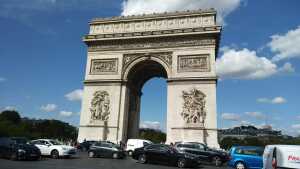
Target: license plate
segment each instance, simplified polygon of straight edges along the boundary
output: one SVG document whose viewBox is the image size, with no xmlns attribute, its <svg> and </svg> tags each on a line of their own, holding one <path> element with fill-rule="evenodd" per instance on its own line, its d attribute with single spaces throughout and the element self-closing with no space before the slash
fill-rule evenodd
<svg viewBox="0 0 300 169">
<path fill-rule="evenodd" d="M 31 158 L 32 157 L 38 156 L 35 154 L 30 154 Z"/>
</svg>

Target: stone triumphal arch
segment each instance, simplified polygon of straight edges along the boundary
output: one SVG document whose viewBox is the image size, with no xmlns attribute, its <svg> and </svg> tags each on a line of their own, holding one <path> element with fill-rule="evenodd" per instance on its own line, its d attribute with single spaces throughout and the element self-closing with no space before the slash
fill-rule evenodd
<svg viewBox="0 0 300 169">
<path fill-rule="evenodd" d="M 83 38 L 88 47 L 88 53 L 81 114 L 78 140 L 108 140 L 116 142 L 125 141 L 129 138 L 134 138 L 138 135 L 141 88 L 146 81 L 154 77 L 164 77 L 167 81 L 167 143 L 179 141 L 193 141 L 204 142 L 211 146 L 218 146 L 217 135 L 216 92 L 217 77 L 215 70 L 215 63 L 221 31 L 221 27 L 216 24 L 216 13 L 213 9 L 192 11 L 141 15 L 135 16 L 124 16 L 108 18 L 98 18 L 90 21 L 90 33 Z"/>
</svg>

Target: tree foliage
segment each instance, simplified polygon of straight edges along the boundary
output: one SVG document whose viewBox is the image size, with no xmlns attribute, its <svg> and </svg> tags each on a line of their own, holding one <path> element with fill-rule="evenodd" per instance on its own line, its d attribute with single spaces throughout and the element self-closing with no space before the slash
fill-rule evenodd
<svg viewBox="0 0 300 169">
<path fill-rule="evenodd" d="M 140 129 L 139 132 L 139 137 L 140 139 L 144 139 L 152 141 L 154 143 L 158 143 L 165 142 L 166 140 L 166 134 L 160 131 L 161 130 L 147 129 Z"/>
<path fill-rule="evenodd" d="M 300 145 L 300 137 L 295 137 L 277 136 L 261 136 L 259 137 L 247 137 L 243 138 L 227 137 L 223 138 L 220 142 L 220 147 L 227 150 L 231 148 L 233 146 L 261 146 L 263 147 L 267 145 L 278 144 L 296 145 Z"/>
<path fill-rule="evenodd" d="M 3 111 L 0 115 L 0 120 L 3 121 L 9 121 L 15 124 L 18 124 L 21 120 L 21 118 L 18 112 L 14 110 L 7 110 Z"/>
<path fill-rule="evenodd" d="M 0 115 L 0 137 L 6 136 L 9 137 L 26 137 L 30 139 L 46 138 L 50 138 L 62 140 L 76 140 L 77 138 L 77 128 L 64 122 L 57 120 L 40 120 L 24 118 L 21 118 L 18 112 L 14 111 L 3 111 Z"/>
</svg>

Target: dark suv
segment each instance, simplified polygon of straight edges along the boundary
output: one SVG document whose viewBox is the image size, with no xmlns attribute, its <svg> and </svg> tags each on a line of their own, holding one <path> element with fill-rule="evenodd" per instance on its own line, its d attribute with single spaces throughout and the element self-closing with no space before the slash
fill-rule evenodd
<svg viewBox="0 0 300 169">
<path fill-rule="evenodd" d="M 229 160 L 229 155 L 225 152 L 212 149 L 208 147 L 204 144 L 196 142 L 177 142 L 175 145 L 175 147 L 178 151 L 185 152 L 197 155 L 199 157 L 200 161 L 205 162 L 211 163 L 216 166 L 220 166 L 222 165 Z"/>
<path fill-rule="evenodd" d="M 27 140 L 23 138 L 18 138 L 14 137 L 10 138 L 6 137 L 1 137 L 0 140 L 0 157 L 5 158 L 7 158 L 13 160 L 36 160 L 40 159 L 41 153 L 39 149 L 33 145 L 29 144 L 27 144 Z"/>
<path fill-rule="evenodd" d="M 105 157 L 117 159 L 118 158 L 124 158 L 125 156 L 125 152 L 124 150 L 120 148 L 120 146 L 111 142 L 107 141 L 98 141 L 93 144 L 88 151 L 88 155 L 90 158 L 97 157 Z"/>
</svg>

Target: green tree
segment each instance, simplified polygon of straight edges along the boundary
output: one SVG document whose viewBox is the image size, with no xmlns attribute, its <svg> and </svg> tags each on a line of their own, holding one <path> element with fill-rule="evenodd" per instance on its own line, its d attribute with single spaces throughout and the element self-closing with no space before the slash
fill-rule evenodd
<svg viewBox="0 0 300 169">
<path fill-rule="evenodd" d="M 14 110 L 6 110 L 2 112 L 1 112 L 0 116 L 0 120 L 3 121 L 5 120 L 10 121 L 16 124 L 18 124 L 21 120 L 21 118 L 18 112 Z"/>
</svg>

